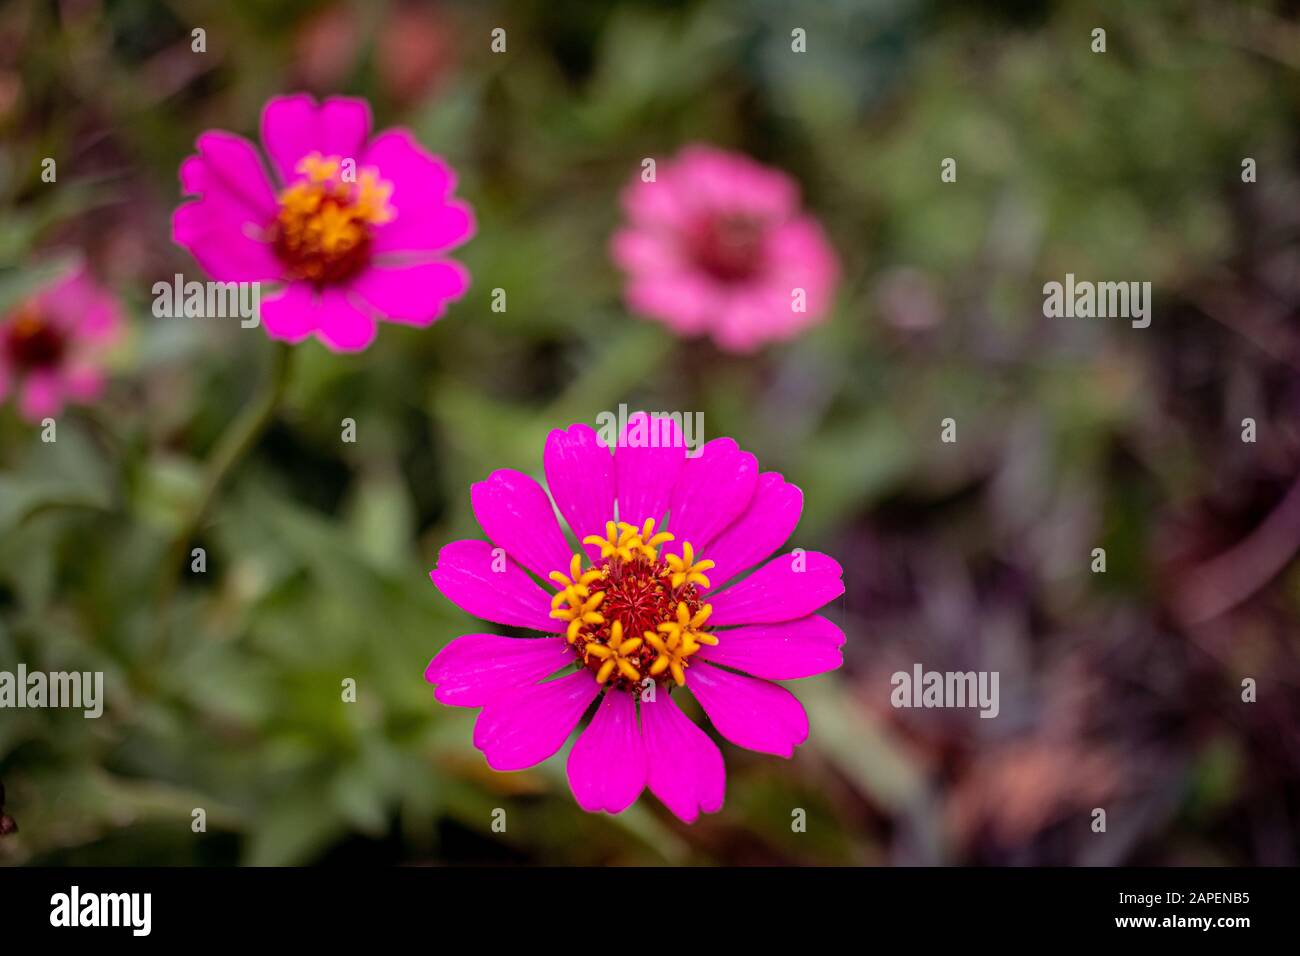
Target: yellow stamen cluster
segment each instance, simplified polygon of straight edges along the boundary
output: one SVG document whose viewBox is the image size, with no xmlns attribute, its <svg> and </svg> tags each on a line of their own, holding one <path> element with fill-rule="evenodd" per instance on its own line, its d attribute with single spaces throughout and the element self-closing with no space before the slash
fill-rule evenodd
<svg viewBox="0 0 1300 956">
<path fill-rule="evenodd" d="M 641 674 L 633 660 L 640 660 L 634 656 L 641 648 L 644 642 L 641 638 L 624 639 L 622 622 L 614 621 L 610 629 L 608 644 L 588 643 L 583 650 L 585 654 L 596 658 L 602 662 L 597 671 L 596 676 L 598 683 L 603 684 L 607 682 L 616 669 L 631 682 L 640 682 Z"/>
<path fill-rule="evenodd" d="M 700 601 L 697 588 L 710 586 L 705 573 L 715 562 L 698 560 L 690 543 L 682 542 L 682 554 L 660 558 L 660 548 L 675 538 L 669 532 L 655 532 L 655 519 L 648 519 L 639 525 L 621 521 L 607 521 L 604 536 L 590 535 L 583 542 L 599 550 L 600 558 L 584 572 L 582 554 L 573 555 L 567 574 L 557 570 L 548 576 L 558 590 L 552 599 L 551 617 L 568 622 L 565 635 L 584 665 L 592 669 L 599 684 L 622 687 L 638 693 L 645 677 L 685 685 L 689 657 L 706 645 L 717 644 L 717 638 L 704 629 L 713 609 Z"/>
<path fill-rule="evenodd" d="M 702 645 L 716 645 L 718 641 L 716 636 L 700 630 L 712 612 L 712 605 L 704 605 L 692 616 L 685 603 L 678 603 L 675 621 L 660 622 L 657 629 L 659 634 L 649 631 L 644 632 L 644 641 L 659 654 L 649 669 L 650 676 L 658 676 L 668 671 L 679 686 L 684 685 L 686 681 L 684 672 L 687 658 L 699 651 Z"/>
<path fill-rule="evenodd" d="M 715 566 L 715 562 L 708 560 L 693 563 L 694 555 L 693 546 L 688 542 L 684 542 L 682 556 L 668 555 L 666 559 L 668 566 L 673 571 L 671 579 L 673 587 L 679 588 L 688 583 L 697 584 L 705 588 L 710 587 L 709 579 L 702 572 L 709 570 Z"/>
<path fill-rule="evenodd" d="M 666 532 L 654 533 L 655 519 L 647 519 L 640 529 L 630 523 L 606 521 L 606 537 L 588 535 L 583 542 L 600 548 L 602 558 L 608 560 L 616 557 L 623 562 L 632 562 L 639 554 L 652 564 L 658 561 L 658 547 L 672 540 L 674 536 Z"/>
<path fill-rule="evenodd" d="M 606 595 L 602 590 L 592 595 L 589 587 L 602 577 L 601 571 L 593 568 L 584 573 L 581 569 L 581 555 L 574 554 L 571 561 L 570 574 L 566 575 L 558 571 L 553 572 L 548 576 L 561 589 L 553 596 L 551 616 L 569 622 L 567 633 L 568 642 L 572 644 L 576 641 L 579 631 L 584 624 L 599 626 L 604 623 L 604 618 L 597 610 Z M 567 602 L 569 607 L 560 607 Z"/>
<path fill-rule="evenodd" d="M 345 160 L 338 156 L 325 157 L 315 152 L 300 160 L 295 169 L 302 178 L 285 188 L 278 197 L 280 210 L 272 231 L 276 250 L 294 278 L 321 282 L 342 280 L 364 266 L 368 259 L 373 227 L 391 221 L 396 214 L 389 202 L 393 189 L 392 184 L 379 178 L 378 170 L 368 167 L 357 170 L 353 179 L 344 178 Z"/>
</svg>

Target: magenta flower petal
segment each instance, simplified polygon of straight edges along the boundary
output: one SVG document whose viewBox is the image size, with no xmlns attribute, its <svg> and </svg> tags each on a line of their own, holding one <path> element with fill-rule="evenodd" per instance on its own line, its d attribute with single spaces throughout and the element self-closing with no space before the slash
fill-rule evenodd
<svg viewBox="0 0 1300 956">
<path fill-rule="evenodd" d="M 812 613 L 844 593 L 841 567 L 835 560 L 824 554 L 809 551 L 798 553 L 793 552 L 777 557 L 746 578 L 709 599 L 714 609 L 710 622 L 715 626 L 742 624 L 776 623 L 797 619 Z"/>
<path fill-rule="evenodd" d="M 318 106 L 313 98 L 306 93 L 272 98 L 264 108 L 261 121 L 261 139 L 283 181 L 287 182 L 295 178 L 297 162 L 312 152 L 357 160 L 359 164 L 371 125 L 370 107 L 365 100 L 357 98 L 333 97 L 326 99 Z"/>
<path fill-rule="evenodd" d="M 430 572 L 431 579 L 440 592 L 455 605 L 470 614 L 493 623 L 529 628 L 549 633 L 563 632 L 564 624 L 550 617 L 550 601 L 547 595 L 520 566 L 504 554 L 494 555 L 494 548 L 489 543 L 476 540 L 463 540 L 447 544 L 440 551 L 435 569 Z"/>
<path fill-rule="evenodd" d="M 721 809 L 725 794 L 725 766 L 719 748 L 708 735 L 685 716 L 669 694 L 657 694 L 654 701 L 642 702 L 640 709 L 643 740 L 648 766 L 647 782 L 650 790 L 680 819 L 689 824 L 696 820 L 700 812 L 713 813 Z"/>
<path fill-rule="evenodd" d="M 716 563 L 708 573 L 715 592 L 737 575 L 769 557 L 788 540 L 797 525 L 802 512 L 803 496 L 800 489 L 773 471 L 759 476 L 751 502 L 745 512 L 709 544 L 706 557 Z"/>
<path fill-rule="evenodd" d="M 686 460 L 685 438 L 676 423 L 667 418 L 648 421 L 646 413 L 638 412 L 630 416 L 614 455 L 619 516 L 620 520 L 639 525 L 647 518 L 661 519 L 669 506 L 673 491 Z M 655 437 L 634 446 L 633 441 L 640 441 L 639 435 Z"/>
<path fill-rule="evenodd" d="M 596 696 L 600 688 L 589 670 L 582 670 L 559 679 L 522 688 L 512 694 L 498 698 L 484 707 L 475 724 L 474 745 L 484 753 L 489 766 L 498 771 L 509 771 L 526 769 L 550 757 L 561 747 Z"/>
<path fill-rule="evenodd" d="M 438 261 L 395 267 L 371 266 L 350 282 L 349 289 L 384 317 L 392 321 L 423 327 L 441 317 L 450 301 L 460 298 L 469 287 L 469 273 L 458 262 Z"/>
<path fill-rule="evenodd" d="M 492 473 L 486 481 L 476 483 L 471 488 L 471 500 L 476 519 L 489 538 L 516 560 L 545 581 L 552 571 L 566 572 L 569 568 L 571 552 L 555 517 L 552 504 L 544 489 L 530 476 L 514 470 L 502 469 Z"/>
<path fill-rule="evenodd" d="M 606 694 L 592 719 L 573 746 L 567 762 L 567 773 L 572 791 L 579 805 L 588 812 L 619 813 L 636 801 L 647 783 L 647 759 L 637 718 L 635 698 L 627 694 Z"/>
<path fill-rule="evenodd" d="M 207 131 L 196 139 L 197 155 L 190 157 L 182 164 L 180 172 L 182 185 L 186 193 L 196 195 L 217 214 L 243 225 L 249 222 L 259 227 L 275 216 L 277 205 L 273 187 L 254 145 L 242 137 L 223 131 Z"/>
<path fill-rule="evenodd" d="M 295 168 L 301 158 L 320 148 L 318 119 L 315 98 L 305 93 L 271 98 L 264 106 L 260 123 L 261 140 L 282 182 L 289 182 L 297 176 Z"/>
<path fill-rule="evenodd" d="M 377 335 L 377 323 L 374 317 L 356 306 L 342 290 L 327 287 L 322 289 L 316 304 L 316 321 L 318 334 L 323 342 L 333 350 L 341 352 L 359 351 L 365 349 Z"/>
<path fill-rule="evenodd" d="M 363 162 L 381 169 L 385 177 L 394 187 L 390 202 L 398 212 L 394 221 L 376 229 L 373 249 L 380 254 L 403 252 L 436 252 L 463 243 L 475 233 L 473 211 L 465 204 L 450 198 L 450 194 L 455 185 L 454 175 L 444 161 L 423 149 L 405 129 L 387 130 L 375 138 L 366 151 Z"/>
<path fill-rule="evenodd" d="M 203 133 L 196 142 L 197 154 L 184 161 L 179 172 L 184 193 L 199 197 L 178 207 L 173 216 L 173 240 L 187 249 L 211 276 L 221 281 L 267 281 L 280 277 L 283 268 L 269 243 L 256 237 L 276 215 L 277 206 L 272 186 L 254 146 L 243 138 L 217 130 Z"/>
<path fill-rule="evenodd" d="M 438 653 L 426 668 L 424 679 L 435 686 L 435 699 L 450 706 L 476 707 L 484 706 L 503 693 L 538 681 L 550 676 L 572 660 L 572 654 L 562 638 L 513 638 L 488 634 L 470 634 L 456 638 Z"/>
<path fill-rule="evenodd" d="M 260 307 L 262 323 L 271 338 L 292 343 L 300 342 L 317 330 L 317 320 L 314 289 L 311 284 L 304 282 L 295 282 L 262 301 Z"/>
<path fill-rule="evenodd" d="M 814 615 L 785 623 L 745 626 L 719 632 L 718 645 L 702 647 L 695 658 L 723 665 L 766 680 L 790 680 L 806 678 L 837 668 L 842 664 L 843 631 L 824 617 Z"/>
<path fill-rule="evenodd" d="M 740 675 L 700 662 L 692 666 L 689 687 L 720 734 L 732 742 L 747 749 L 789 758 L 808 735 L 809 725 L 805 711 L 793 694 L 776 684 Z"/>
<path fill-rule="evenodd" d="M 698 555 L 728 525 L 744 512 L 752 500 L 758 477 L 758 466 L 756 456 L 740 450 L 733 439 L 720 438 L 707 442 L 697 457 L 687 459 L 671 500 L 669 529 L 675 538 L 666 548 L 666 553 L 681 554 L 683 542 L 690 542 Z"/>
<path fill-rule="evenodd" d="M 595 431 L 588 425 L 574 424 L 568 430 L 554 429 L 548 436 L 543 456 L 546 481 L 556 505 L 579 542 L 588 535 L 603 535 L 605 523 L 613 515 L 616 489 L 614 460 L 609 450 L 602 446 Z M 585 550 L 593 559 L 600 556 L 599 548 L 588 545 Z"/>
<path fill-rule="evenodd" d="M 174 211 L 172 219 L 172 241 L 185 248 L 209 275 L 221 282 L 272 281 L 281 277 L 282 268 L 270 245 L 243 234 L 234 222 L 219 217 L 205 202 L 183 204 Z"/>
</svg>

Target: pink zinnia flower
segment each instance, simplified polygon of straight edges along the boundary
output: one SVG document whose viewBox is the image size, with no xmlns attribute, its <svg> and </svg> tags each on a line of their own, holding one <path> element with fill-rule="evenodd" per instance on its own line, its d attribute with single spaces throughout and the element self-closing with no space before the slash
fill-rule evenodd
<svg viewBox="0 0 1300 956">
<path fill-rule="evenodd" d="M 471 208 L 451 196 L 456 178 L 446 162 L 424 150 L 407 130 L 389 129 L 370 139 L 371 115 L 365 100 L 335 97 L 318 104 L 308 95 L 301 94 L 270 99 L 261 116 L 261 138 L 276 178 L 268 178 L 257 150 L 245 139 L 223 131 L 205 131 L 196 142 L 198 154 L 187 158 L 179 170 L 184 193 L 199 197 L 175 210 L 172 234 L 215 280 L 283 283 L 283 289 L 261 301 L 261 318 L 271 337 L 297 343 L 314 333 L 334 351 L 362 350 L 375 338 L 378 318 L 418 326 L 429 326 L 469 285 L 468 273 L 459 263 L 439 257 L 474 234 Z"/>
<path fill-rule="evenodd" d="M 787 339 L 822 319 L 828 311 L 838 273 L 837 259 L 817 221 L 801 213 L 798 187 L 790 177 L 741 155 L 699 145 L 684 148 L 674 160 L 659 165 L 654 183 L 637 179 L 625 190 L 622 201 L 630 223 L 613 236 L 612 256 L 628 274 L 625 295 L 630 309 L 659 319 L 681 335 L 710 335 L 723 350 L 748 352 L 767 342 Z"/>
<path fill-rule="evenodd" d="M 0 402 L 15 390 L 20 415 L 33 422 L 58 415 L 67 402 L 88 403 L 98 398 L 104 387 L 103 357 L 121 331 L 122 317 L 116 298 L 96 284 L 84 267 L 79 266 L 28 297 L 0 319 Z"/>
<path fill-rule="evenodd" d="M 551 497 L 532 477 L 501 469 L 470 490 L 475 516 L 491 541 L 463 540 L 442 547 L 431 578 L 441 593 L 464 611 L 486 620 L 547 633 L 531 639 L 474 633 L 455 639 L 430 662 L 425 675 L 442 704 L 481 708 L 472 738 L 494 770 L 523 770 L 555 754 L 596 700 L 595 713 L 568 755 L 568 780 L 583 809 L 616 813 L 633 804 L 645 786 L 686 823 L 723 805 L 725 775 L 721 752 L 707 734 L 683 715 L 676 694 L 690 690 L 721 736 L 742 747 L 787 757 L 808 737 L 808 718 L 794 695 L 771 681 L 804 678 L 839 667 L 844 634 L 816 611 L 844 592 L 839 564 L 825 554 L 798 551 L 774 558 L 743 579 L 736 578 L 768 557 L 787 540 L 800 518 L 803 493 L 776 473 L 759 473 L 756 458 L 725 437 L 708 442 L 694 459 L 686 455 L 680 430 L 667 419 L 649 419 L 642 413 L 631 418 L 614 454 L 586 424 L 550 432 L 543 458 Z M 583 545 L 575 554 L 560 527 L 554 507 Z M 647 424 L 660 441 L 646 442 Z"/>
</svg>

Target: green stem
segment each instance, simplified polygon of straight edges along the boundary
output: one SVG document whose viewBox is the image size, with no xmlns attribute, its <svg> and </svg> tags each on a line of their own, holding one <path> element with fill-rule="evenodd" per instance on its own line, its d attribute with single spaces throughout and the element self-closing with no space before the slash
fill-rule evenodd
<svg viewBox="0 0 1300 956">
<path fill-rule="evenodd" d="M 156 598 L 156 617 L 157 633 L 154 661 L 160 661 L 167 646 L 171 603 L 180 582 L 190 543 L 199 531 L 223 484 L 234 469 L 252 449 L 274 417 L 287 385 L 291 364 L 292 346 L 277 342 L 270 375 L 259 397 L 247 406 L 219 438 L 206 465 L 201 490 L 192 507 L 182 522 L 165 555 Z"/>
</svg>

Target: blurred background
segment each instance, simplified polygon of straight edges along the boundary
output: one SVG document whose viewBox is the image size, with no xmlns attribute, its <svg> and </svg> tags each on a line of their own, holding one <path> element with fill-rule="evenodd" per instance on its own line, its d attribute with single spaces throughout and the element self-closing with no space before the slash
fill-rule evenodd
<svg viewBox="0 0 1300 956">
<path fill-rule="evenodd" d="M 0 409 L 0 670 L 103 670 L 107 705 L 99 721 L 61 710 L 0 711 L 0 776 L 18 833 L 0 838 L 0 862 L 51 864 L 545 863 L 550 864 L 1296 864 L 1300 855 L 1300 523 L 1294 498 L 1300 467 L 1300 25 L 1294 3 L 766 2 L 518 3 L 10 0 L 0 8 L 0 309 L 29 291 L 48 257 L 79 250 L 129 313 L 106 398 L 63 413 L 54 445 L 7 407 Z M 792 543 L 840 558 L 848 592 L 829 613 L 848 634 L 842 670 L 792 685 L 810 713 L 813 735 L 789 762 L 724 745 L 729 785 L 724 811 L 684 827 L 648 795 L 620 817 L 582 813 L 569 794 L 560 757 L 523 774 L 493 774 L 471 743 L 472 712 L 438 706 L 421 673 L 452 637 L 482 628 L 441 598 L 426 577 L 443 542 L 477 534 L 468 486 L 500 466 L 540 473 L 545 433 L 619 405 L 704 412 L 705 438 L 727 435 L 804 489 L 807 508 Z M 367 96 L 379 128 L 402 124 L 454 165 L 480 230 L 457 257 L 473 272 L 472 291 L 427 331 L 386 324 L 368 352 L 339 357 L 313 341 L 296 348 L 293 383 L 269 430 L 231 476 L 198 535 L 209 571 L 184 577 L 160 640 L 157 596 L 166 547 L 200 494 L 204 459 L 270 372 L 272 344 L 236 322 L 153 318 L 152 283 L 202 272 L 169 238 L 179 164 L 205 128 L 254 137 L 264 101 L 298 89 Z M 617 194 L 649 158 L 701 141 L 747 153 L 794 176 L 844 267 L 833 315 L 797 340 L 739 359 L 628 314 L 606 245 L 621 218 Z M 931 670 L 998 670 L 1002 711 L 892 709 L 890 675 L 919 662 Z M 1078 277 L 1154 283 L 1153 321 L 1044 319 L 1042 284 Z M 59 157 L 58 185 L 39 181 L 43 156 Z M 958 183 L 939 183 L 942 158 L 958 158 Z M 957 444 L 939 442 L 942 418 L 958 420 Z M 507 53 L 489 51 L 492 28 L 507 29 Z M 807 54 L 791 54 L 792 28 L 807 30 Z M 357 703 L 339 702 L 343 677 L 357 680 Z M 1092 807 L 1107 808 L 1108 832 L 1092 833 Z M 508 807 L 508 832 L 491 831 L 494 807 Z M 340 442 L 341 419 L 357 421 L 358 442 Z M 1090 52 L 1093 28 L 1107 29 L 1107 53 Z M 791 809 L 807 810 L 807 833 L 791 832 Z M 508 290 L 508 312 L 490 310 L 494 287 Z M 206 29 L 207 54 L 191 53 L 193 28 Z M 191 832 L 193 808 L 207 810 L 207 833 Z M 1257 161 L 1258 182 L 1242 183 L 1243 158 Z M 1107 549 L 1105 574 L 1090 571 L 1095 547 Z M 1258 701 L 1242 703 L 1243 679 L 1257 681 Z M 1257 442 L 1240 440 L 1245 417 L 1257 421 Z"/>
</svg>

